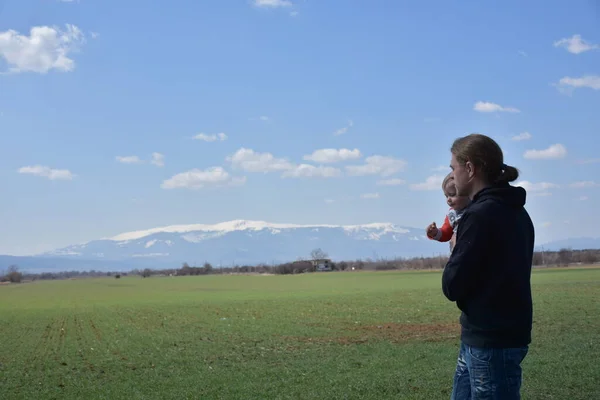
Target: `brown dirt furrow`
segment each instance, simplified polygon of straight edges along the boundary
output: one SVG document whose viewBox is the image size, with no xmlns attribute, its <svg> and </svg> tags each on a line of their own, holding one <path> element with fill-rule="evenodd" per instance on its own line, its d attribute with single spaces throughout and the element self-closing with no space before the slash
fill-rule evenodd
<svg viewBox="0 0 600 400">
<path fill-rule="evenodd" d="M 54 321 L 48 321 L 45 325 L 41 334 L 39 338 L 31 349 L 30 354 L 27 360 L 26 365 L 26 370 L 32 367 L 39 365 L 40 360 L 44 359 L 45 352 L 48 346 Z"/>
<path fill-rule="evenodd" d="M 361 325 L 351 328 L 347 331 L 348 335 L 338 336 L 310 337 L 304 337 L 286 336 L 285 339 L 306 343 L 321 344 L 339 344 L 346 345 L 361 344 L 373 341 L 388 341 L 394 343 L 403 343 L 412 341 L 433 342 L 438 342 L 456 339 L 460 334 L 460 327 L 455 324 L 408 324 L 386 323 L 379 325 Z"/>
<path fill-rule="evenodd" d="M 98 342 L 102 342 L 102 338 L 101 331 L 97 328 L 92 319 L 89 320 L 91 328 L 94 333 L 95 336 L 98 341 Z"/>
<path fill-rule="evenodd" d="M 81 360 L 82 364 L 86 367 L 91 371 L 95 371 L 95 366 L 90 362 L 86 354 L 89 350 L 88 345 L 84 339 L 84 327 L 81 319 L 74 315 L 75 331 L 75 335 L 78 346 L 78 354 Z"/>
</svg>

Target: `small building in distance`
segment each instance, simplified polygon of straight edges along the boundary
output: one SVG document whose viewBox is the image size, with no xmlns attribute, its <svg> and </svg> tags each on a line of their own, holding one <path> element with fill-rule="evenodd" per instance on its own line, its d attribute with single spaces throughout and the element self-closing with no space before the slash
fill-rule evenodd
<svg viewBox="0 0 600 400">
<path fill-rule="evenodd" d="M 330 259 L 312 259 L 311 262 L 315 271 L 317 272 L 322 271 L 332 271 L 332 264 Z"/>
</svg>

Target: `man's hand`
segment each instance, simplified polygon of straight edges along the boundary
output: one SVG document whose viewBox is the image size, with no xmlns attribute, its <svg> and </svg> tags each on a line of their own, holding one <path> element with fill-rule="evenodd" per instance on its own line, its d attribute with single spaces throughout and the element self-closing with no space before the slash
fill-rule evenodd
<svg viewBox="0 0 600 400">
<path fill-rule="evenodd" d="M 428 226 L 426 230 L 427 236 L 431 238 L 435 237 L 438 233 L 438 229 L 435 222 L 434 222 Z"/>
</svg>

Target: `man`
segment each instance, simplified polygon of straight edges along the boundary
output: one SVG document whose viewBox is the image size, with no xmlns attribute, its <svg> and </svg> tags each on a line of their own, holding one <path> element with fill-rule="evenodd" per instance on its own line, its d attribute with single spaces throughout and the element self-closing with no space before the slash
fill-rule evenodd
<svg viewBox="0 0 600 400">
<path fill-rule="evenodd" d="M 455 301 L 461 312 L 461 345 L 453 383 L 452 400 L 500 399 L 505 400 L 519 399 L 522 376 L 521 364 L 527 353 L 531 341 L 532 319 L 532 301 L 530 280 L 534 242 L 534 230 L 532 222 L 524 207 L 526 198 L 525 189 L 508 184 L 518 179 L 519 174 L 516 168 L 504 164 L 502 151 L 495 141 L 484 135 L 472 134 L 456 140 L 451 148 L 452 158 L 450 165 L 458 194 L 468 196 L 471 202 L 463 215 L 456 234 L 456 244 L 442 275 L 442 287 L 444 295 L 451 301 Z"/>
</svg>

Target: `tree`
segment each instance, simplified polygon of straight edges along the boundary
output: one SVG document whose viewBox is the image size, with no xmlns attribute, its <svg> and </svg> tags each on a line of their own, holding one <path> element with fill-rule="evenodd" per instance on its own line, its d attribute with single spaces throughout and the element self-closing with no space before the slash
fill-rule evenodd
<svg viewBox="0 0 600 400">
<path fill-rule="evenodd" d="M 19 272 L 19 268 L 15 265 L 11 265 L 8 269 L 7 271 L 7 275 L 6 276 L 11 283 L 20 283 L 22 280 L 23 276 L 21 272 Z"/>
<path fill-rule="evenodd" d="M 147 268 L 145 269 L 141 272 L 141 276 L 144 278 L 150 277 L 152 274 L 152 270 L 151 270 Z"/>
<path fill-rule="evenodd" d="M 532 261 L 532 265 L 535 266 L 542 266 L 544 263 L 544 257 L 543 253 L 539 252 L 534 252 Z"/>
<path fill-rule="evenodd" d="M 567 266 L 568 265 L 572 262 L 572 253 L 571 249 L 564 248 L 559 250 L 558 255 L 558 260 L 557 260 L 559 265 Z"/>
<path fill-rule="evenodd" d="M 213 271 L 213 267 L 210 263 L 206 262 L 204 264 L 204 272 L 207 274 L 211 274 Z"/>
<path fill-rule="evenodd" d="M 581 255 L 581 262 L 585 264 L 593 264 L 597 262 L 600 258 L 598 254 L 592 250 L 585 250 Z"/>
<path fill-rule="evenodd" d="M 311 251 L 311 258 L 314 260 L 322 259 L 326 259 L 328 258 L 328 254 L 323 251 L 322 249 L 318 248 Z"/>
</svg>

